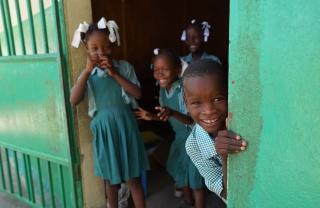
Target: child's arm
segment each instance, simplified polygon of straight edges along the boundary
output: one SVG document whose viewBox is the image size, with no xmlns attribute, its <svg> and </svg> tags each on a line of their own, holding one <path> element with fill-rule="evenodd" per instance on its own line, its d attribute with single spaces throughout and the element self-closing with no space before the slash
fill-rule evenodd
<svg viewBox="0 0 320 208">
<path fill-rule="evenodd" d="M 130 81 L 128 80 L 115 70 L 114 69 L 112 61 L 112 59 L 106 56 L 101 56 L 100 59 L 100 63 L 103 68 L 107 68 L 108 70 L 109 75 L 113 77 L 122 87 L 126 92 L 132 96 L 137 100 L 141 98 L 141 88 Z"/>
<path fill-rule="evenodd" d="M 132 96 L 137 100 L 141 98 L 141 88 L 128 80 L 122 76 L 122 75 L 117 72 L 111 75 L 110 73 L 109 73 L 123 88 L 126 92 Z M 108 70 L 110 71 L 109 67 Z"/>
<path fill-rule="evenodd" d="M 155 114 L 149 112 L 145 110 L 140 107 L 137 107 L 137 111 L 135 111 L 133 112 L 137 119 L 147 120 L 152 121 L 150 120 L 155 120 L 160 121 L 160 118 Z"/>
<path fill-rule="evenodd" d="M 72 105 L 77 105 L 83 100 L 84 94 L 85 89 L 88 78 L 89 78 L 90 74 L 95 67 L 98 62 L 98 57 L 96 56 L 88 56 L 87 59 L 87 63 L 86 68 L 82 74 L 78 81 L 72 89 L 70 97 L 70 100 L 69 100 Z"/>
<path fill-rule="evenodd" d="M 193 123 L 193 119 L 189 116 L 174 110 L 169 108 L 165 106 L 156 106 L 155 109 L 160 111 L 157 115 L 160 119 L 161 120 L 165 121 L 169 119 L 170 116 L 174 117 L 177 120 L 185 124 L 187 124 L 189 125 Z"/>
<path fill-rule="evenodd" d="M 228 130 L 218 131 L 218 135 L 215 139 L 215 147 L 216 151 L 221 157 L 222 161 L 223 181 L 223 189 L 221 193 L 221 196 L 226 199 L 227 197 L 227 188 L 226 190 L 227 184 L 227 164 L 228 154 L 239 153 L 237 152 L 246 150 L 247 142 L 243 140 L 242 141 L 240 136 Z"/>
</svg>

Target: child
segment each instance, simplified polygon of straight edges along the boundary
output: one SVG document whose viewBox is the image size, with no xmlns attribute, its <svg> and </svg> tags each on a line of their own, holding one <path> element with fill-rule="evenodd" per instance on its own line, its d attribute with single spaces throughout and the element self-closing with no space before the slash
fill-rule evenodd
<svg viewBox="0 0 320 208">
<path fill-rule="evenodd" d="M 134 203 L 137 208 L 145 208 L 145 201 L 143 189 L 137 178 L 139 177 L 142 171 L 149 169 L 149 165 L 136 120 L 131 110 L 130 103 L 136 105 L 135 99 L 139 99 L 141 95 L 141 90 L 133 68 L 128 62 L 115 60 L 112 56 L 114 43 L 117 39 L 119 45 L 118 27 L 114 21 L 107 22 L 103 17 L 97 24 L 85 25 L 81 24 L 78 30 L 82 30 L 82 39 L 88 53 L 86 68 L 79 77 L 78 81 L 72 90 L 70 100 L 71 104 L 76 105 L 82 101 L 87 92 L 89 100 L 89 115 L 93 118 L 90 125 L 93 135 L 94 161 L 94 174 L 101 177 L 105 180 L 106 188 L 106 193 L 110 207 L 113 208 L 118 208 L 118 186 L 122 181 L 126 181 L 130 189 Z M 77 33 L 76 31 L 73 43 L 77 43 Z"/>
<path fill-rule="evenodd" d="M 183 75 L 184 98 L 188 111 L 196 124 L 186 142 L 186 150 L 191 159 L 205 180 L 206 186 L 212 191 L 222 198 L 226 203 L 227 195 L 227 154 L 234 153 L 245 150 L 247 145 L 246 141 L 240 139 L 240 136 L 230 131 L 226 130 L 226 120 L 228 112 L 228 86 L 227 73 L 220 64 L 212 60 L 202 59 L 188 66 Z"/>
<path fill-rule="evenodd" d="M 197 22 L 194 20 L 192 20 L 190 25 L 187 26 L 186 30 L 184 30 L 182 35 L 181 40 L 185 41 L 186 44 L 190 53 L 186 56 L 183 57 L 183 60 L 187 62 L 189 64 L 197 60 L 202 59 L 211 59 L 216 61 L 220 63 L 220 61 L 216 56 L 212 55 L 208 55 L 204 50 L 204 46 L 207 41 L 208 37 L 210 33 L 209 28 L 210 30 L 210 26 L 206 21 L 201 24 Z"/>
<path fill-rule="evenodd" d="M 172 51 L 167 49 L 162 49 L 157 52 L 153 60 L 154 77 L 160 85 L 159 100 L 160 105 L 154 108 L 160 111 L 157 115 L 148 112 L 141 108 L 135 113 L 138 119 L 152 120 L 169 121 L 175 132 L 175 139 L 171 147 L 167 163 L 167 170 L 177 183 L 180 188 L 181 186 L 185 197 L 185 200 L 181 203 L 179 207 L 193 207 L 194 201 L 190 188 L 192 188 L 194 193 L 196 207 L 201 208 L 205 207 L 204 181 L 186 153 L 185 144 L 187 138 L 190 132 L 187 129 L 187 125 L 193 124 L 192 118 L 187 114 L 187 110 L 182 97 L 183 92 L 181 80 L 179 77 L 182 65 L 179 55 Z"/>
</svg>

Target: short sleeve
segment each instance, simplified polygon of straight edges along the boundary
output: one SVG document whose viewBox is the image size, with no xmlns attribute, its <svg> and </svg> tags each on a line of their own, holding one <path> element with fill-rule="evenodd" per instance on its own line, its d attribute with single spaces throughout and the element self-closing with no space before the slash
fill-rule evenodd
<svg viewBox="0 0 320 208">
<path fill-rule="evenodd" d="M 83 98 L 87 96 L 88 92 L 88 85 L 87 83 L 84 91 L 84 97 Z M 78 82 L 84 73 L 86 71 L 83 70 L 81 74 L 78 76 L 77 81 Z M 71 93 L 72 91 L 74 87 L 75 86 L 73 86 L 70 91 Z"/>
<path fill-rule="evenodd" d="M 140 87 L 140 82 L 139 82 L 133 67 L 131 64 L 125 61 L 119 61 L 120 73 L 120 74 L 128 80 L 130 81 L 136 85 Z"/>
<path fill-rule="evenodd" d="M 207 158 L 207 154 L 203 154 L 203 149 L 213 144 L 207 142 L 208 140 L 201 136 L 206 136 L 203 131 L 197 131 L 197 124 L 189 136 L 186 142 L 186 150 L 191 160 L 197 168 L 199 172 L 204 179 L 206 185 L 210 191 L 214 192 L 221 197 L 221 193 L 223 189 L 223 179 L 222 166 L 217 163 L 215 158 Z M 199 145 L 199 142 L 203 142 L 203 144 Z"/>
<path fill-rule="evenodd" d="M 119 73 L 125 78 L 139 87 L 140 87 L 140 82 L 139 82 L 133 67 L 131 64 L 125 61 L 119 61 Z M 135 99 L 134 97 L 129 94 L 122 88 L 122 96 L 126 104 L 131 104 L 132 108 L 136 109 L 138 105 L 138 103 Z"/>
</svg>

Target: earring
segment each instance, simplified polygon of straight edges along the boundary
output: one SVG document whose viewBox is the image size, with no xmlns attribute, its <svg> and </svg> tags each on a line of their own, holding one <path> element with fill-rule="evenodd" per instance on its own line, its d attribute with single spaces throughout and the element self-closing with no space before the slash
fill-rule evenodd
<svg viewBox="0 0 320 208">
<path fill-rule="evenodd" d="M 155 83 L 155 86 L 158 86 L 159 84 L 157 80 Z"/>
</svg>

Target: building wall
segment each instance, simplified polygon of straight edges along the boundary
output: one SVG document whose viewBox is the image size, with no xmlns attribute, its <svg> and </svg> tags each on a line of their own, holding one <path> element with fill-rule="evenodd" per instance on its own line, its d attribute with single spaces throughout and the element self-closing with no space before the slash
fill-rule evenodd
<svg viewBox="0 0 320 208">
<path fill-rule="evenodd" d="M 230 128 L 241 135 L 248 143 L 247 151 L 229 157 L 228 207 L 318 207 L 320 203 L 320 175 L 320 146 L 319 142 L 320 130 L 319 126 L 320 116 L 320 100 L 318 96 L 320 91 L 320 58 L 320 32 L 319 25 L 320 1 L 302 1 L 250 0 L 245 1 L 231 0 L 230 5 L 230 26 L 229 67 L 229 104 Z"/>
<path fill-rule="evenodd" d="M 82 189 L 84 208 L 95 208 L 106 207 L 104 185 L 104 181 L 100 178 L 94 175 L 93 170 L 93 154 L 92 139 L 93 137 L 89 127 L 91 119 L 88 115 L 87 111 L 88 109 L 87 100 L 85 100 L 74 109 L 74 113 L 78 144 L 81 160 Z M 66 20 L 66 28 L 68 37 L 69 55 L 71 74 L 71 78 L 74 84 L 76 82 L 78 77 L 83 70 L 86 64 L 87 53 L 83 44 L 80 44 L 78 49 L 71 47 L 71 43 L 74 32 L 83 21 L 91 22 L 92 17 L 91 4 L 91 0 L 82 0 L 80 4 L 78 0 L 68 0 L 64 2 L 64 7 Z"/>
</svg>

